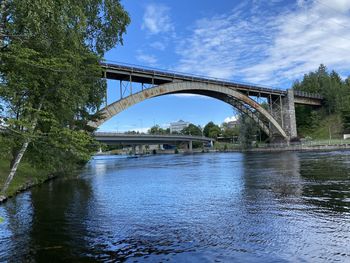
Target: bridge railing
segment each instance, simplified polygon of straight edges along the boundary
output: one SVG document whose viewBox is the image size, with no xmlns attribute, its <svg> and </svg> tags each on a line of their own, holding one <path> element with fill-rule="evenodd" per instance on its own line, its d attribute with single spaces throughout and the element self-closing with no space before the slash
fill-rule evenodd
<svg viewBox="0 0 350 263">
<path fill-rule="evenodd" d="M 275 92 L 273 93 L 279 92 L 282 94 L 286 94 L 286 91 L 282 89 L 264 85 L 260 85 L 247 82 L 237 81 L 232 80 L 228 79 L 211 77 L 206 76 L 197 74 L 192 74 L 180 72 L 169 70 L 163 70 L 151 67 L 132 64 L 108 60 L 104 60 L 101 65 L 107 68 L 117 68 L 127 70 L 133 72 L 142 72 L 147 74 L 164 76 L 166 77 L 187 79 L 191 81 L 198 81 L 203 82 L 212 81 L 218 84 L 223 85 L 244 87 L 248 89 L 265 91 L 266 92 Z"/>
<path fill-rule="evenodd" d="M 303 91 L 298 90 L 294 90 L 294 95 L 297 96 L 310 98 L 319 99 L 323 99 L 323 96 L 319 94 L 311 93 Z"/>
</svg>

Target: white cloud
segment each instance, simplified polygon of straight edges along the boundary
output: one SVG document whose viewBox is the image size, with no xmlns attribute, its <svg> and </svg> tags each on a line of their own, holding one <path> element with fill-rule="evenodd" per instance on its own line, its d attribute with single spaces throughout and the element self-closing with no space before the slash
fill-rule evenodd
<svg viewBox="0 0 350 263">
<path fill-rule="evenodd" d="M 170 9 L 166 6 L 162 4 L 150 4 L 146 6 L 146 9 L 143 18 L 143 22 L 141 27 L 143 30 L 147 30 L 150 34 L 157 34 L 166 32 L 170 32 L 174 30 L 174 27 L 169 14 Z"/>
<path fill-rule="evenodd" d="M 133 128 L 132 131 L 135 131 L 141 133 L 147 133 L 150 128 L 151 127 L 148 127 L 144 128 Z"/>
<path fill-rule="evenodd" d="M 229 13 L 199 20 L 189 36 L 180 43 L 176 51 L 180 58 L 176 70 L 186 72 L 221 78 L 239 79 L 244 81 L 268 85 L 280 86 L 288 83 L 315 69 L 322 63 L 342 74 L 349 73 L 350 63 L 350 17 L 348 13 L 350 9 L 350 0 L 320 0 L 306 1 L 298 0 L 293 6 L 266 8 L 266 1 L 254 1 L 254 8 L 249 10 L 249 0 Z"/>
<path fill-rule="evenodd" d="M 112 132 L 124 133 L 129 131 L 133 131 L 141 133 L 147 133 L 150 128 L 151 127 L 138 127 L 130 125 L 124 125 L 120 127 L 118 128 L 120 129 L 108 130 Z"/>
<path fill-rule="evenodd" d="M 162 41 L 156 41 L 154 42 L 153 42 L 149 44 L 150 46 L 151 47 L 158 50 L 163 51 L 164 51 L 167 45 L 165 42 L 167 41 L 160 42 Z"/>
<path fill-rule="evenodd" d="M 329 11 L 329 8 L 334 10 L 335 11 L 345 13 L 349 11 L 350 9 L 350 1 L 348 0 L 315 0 L 315 2 L 319 5 L 318 8 L 322 8 L 327 10 L 325 11 Z"/>
<path fill-rule="evenodd" d="M 143 51 L 138 51 L 137 53 L 137 57 L 136 57 L 138 61 L 142 63 L 143 65 L 148 66 L 156 66 L 158 61 L 156 57 L 155 56 L 143 53 Z"/>
<path fill-rule="evenodd" d="M 236 115 L 232 116 L 231 116 L 224 119 L 225 124 L 226 123 L 234 121 L 237 121 L 238 120 L 238 116 Z"/>
</svg>

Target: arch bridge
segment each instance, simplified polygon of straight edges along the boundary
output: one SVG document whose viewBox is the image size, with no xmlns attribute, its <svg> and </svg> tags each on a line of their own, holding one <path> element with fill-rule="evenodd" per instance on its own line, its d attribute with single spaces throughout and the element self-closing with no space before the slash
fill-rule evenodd
<svg viewBox="0 0 350 263">
<path fill-rule="evenodd" d="M 96 128 L 111 118 L 129 107 L 147 99 L 165 95 L 182 93 L 204 95 L 226 102 L 253 119 L 270 138 L 281 138 L 288 141 L 292 138 L 297 137 L 296 121 L 295 114 L 295 104 L 301 104 L 315 106 L 321 106 L 322 98 L 319 94 L 311 94 L 291 89 L 287 90 L 274 89 L 212 78 L 181 74 L 165 71 L 161 71 L 150 69 L 117 64 L 101 63 L 104 73 L 104 78 L 119 81 L 120 99 L 106 106 L 99 111 L 102 115 L 101 119 L 95 122 L 90 122 L 89 125 Z M 142 87 L 137 90 L 135 88 L 135 83 L 139 83 Z"/>
</svg>

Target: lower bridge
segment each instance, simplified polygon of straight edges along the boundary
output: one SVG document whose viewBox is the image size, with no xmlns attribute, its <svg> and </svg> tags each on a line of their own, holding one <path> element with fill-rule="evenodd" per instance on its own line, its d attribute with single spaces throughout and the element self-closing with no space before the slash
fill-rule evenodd
<svg viewBox="0 0 350 263">
<path fill-rule="evenodd" d="M 173 134 L 163 135 L 139 134 L 130 134 L 107 132 L 95 132 L 94 135 L 95 139 L 100 142 L 109 145 L 121 144 L 124 145 L 132 145 L 163 144 L 167 144 L 179 142 L 188 142 L 188 149 L 192 152 L 192 141 L 207 143 L 213 143 L 214 139 L 202 136 L 182 135 L 177 135 Z"/>
</svg>

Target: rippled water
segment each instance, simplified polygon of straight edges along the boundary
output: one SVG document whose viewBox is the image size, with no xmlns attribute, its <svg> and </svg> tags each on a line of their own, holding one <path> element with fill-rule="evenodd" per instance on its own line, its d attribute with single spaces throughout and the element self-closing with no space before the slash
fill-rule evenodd
<svg viewBox="0 0 350 263">
<path fill-rule="evenodd" d="M 90 162 L 78 178 L 53 181 L 20 195 L 0 206 L 0 216 L 6 220 L 0 227 L 0 261 L 24 262 L 116 262 L 120 261 L 135 262 L 344 262 L 350 262 L 350 152 L 314 153 L 262 153 L 247 154 L 237 153 L 155 156 L 136 159 L 110 157 L 96 158 Z"/>
</svg>

